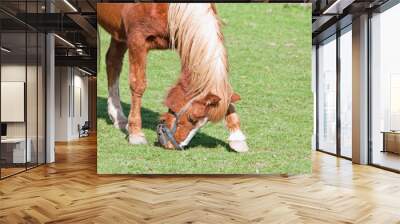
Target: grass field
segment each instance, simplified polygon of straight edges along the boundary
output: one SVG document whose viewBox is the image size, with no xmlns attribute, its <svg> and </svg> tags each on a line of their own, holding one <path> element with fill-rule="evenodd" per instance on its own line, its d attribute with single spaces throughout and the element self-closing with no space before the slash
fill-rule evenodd
<svg viewBox="0 0 400 224">
<path fill-rule="evenodd" d="M 163 173 L 176 173 L 251 174 L 255 173 L 270 174 L 295 174 L 311 172 L 311 145 L 313 106 L 311 87 L 311 6 L 280 4 L 217 4 L 218 11 L 225 25 L 223 29 L 229 58 L 231 82 L 235 91 L 241 95 L 242 100 L 237 103 L 236 108 L 241 118 L 242 128 L 247 137 L 250 150 L 243 154 L 235 153 L 228 150 L 227 140 L 228 132 L 222 123 L 208 124 L 193 138 L 187 151 L 169 151 L 153 145 L 156 140 L 155 128 L 160 114 L 168 110 L 162 103 L 168 89 L 176 82 L 180 69 L 179 55 L 172 51 L 153 51 L 149 54 L 147 67 L 148 87 L 144 95 L 142 108 L 143 130 L 149 143 L 145 146 L 133 146 L 128 144 L 126 134 L 114 128 L 107 114 L 107 83 L 105 63 L 105 56 L 109 43 L 109 35 L 100 28 L 101 46 L 100 71 L 98 75 L 98 96 L 97 100 L 98 128 L 98 173 L 138 174 Z M 120 81 L 120 93 L 125 114 L 129 112 L 130 93 L 128 83 L 128 59 L 126 55 Z"/>
</svg>

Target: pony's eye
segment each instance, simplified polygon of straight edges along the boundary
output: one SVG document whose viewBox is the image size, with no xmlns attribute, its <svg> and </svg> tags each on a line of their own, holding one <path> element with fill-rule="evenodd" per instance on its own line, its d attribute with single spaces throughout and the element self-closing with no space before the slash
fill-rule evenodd
<svg viewBox="0 0 400 224">
<path fill-rule="evenodd" d="M 197 121 L 193 119 L 192 118 L 189 114 L 188 116 L 188 121 L 194 125 L 198 122 Z"/>
</svg>

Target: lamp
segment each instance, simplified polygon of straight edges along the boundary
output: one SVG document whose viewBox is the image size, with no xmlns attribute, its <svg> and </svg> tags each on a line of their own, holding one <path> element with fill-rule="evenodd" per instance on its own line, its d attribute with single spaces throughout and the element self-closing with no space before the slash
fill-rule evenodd
<svg viewBox="0 0 400 224">
<path fill-rule="evenodd" d="M 72 9 L 74 12 L 78 12 L 78 10 L 67 0 L 63 0 L 66 5 L 68 5 L 68 7 Z"/>
<path fill-rule="evenodd" d="M 78 69 L 79 70 L 84 73 L 90 76 L 91 76 L 93 75 L 89 72 L 79 67 L 77 67 Z"/>
<path fill-rule="evenodd" d="M 73 48 L 75 48 L 75 45 L 65 39 L 60 36 L 56 34 L 53 35 L 63 42 Z"/>
<path fill-rule="evenodd" d="M 1 49 L 0 47 L 1 51 L 3 51 L 7 53 L 10 53 L 12 51 L 4 47 L 1 47 Z"/>
<path fill-rule="evenodd" d="M 322 14 L 326 15 L 329 14 L 342 14 L 344 9 L 354 2 L 356 0 L 337 0 L 327 8 Z"/>
</svg>

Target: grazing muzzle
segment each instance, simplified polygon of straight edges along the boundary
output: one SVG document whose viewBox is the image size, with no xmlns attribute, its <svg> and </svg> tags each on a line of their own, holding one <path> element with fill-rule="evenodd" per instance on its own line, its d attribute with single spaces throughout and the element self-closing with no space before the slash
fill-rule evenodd
<svg viewBox="0 0 400 224">
<path fill-rule="evenodd" d="M 157 133 L 158 141 L 161 145 L 165 146 L 169 143 L 167 142 L 171 142 L 176 149 L 183 150 L 183 146 L 182 148 L 176 141 L 174 137 L 176 131 L 177 123 L 179 118 L 178 117 L 175 113 L 172 114 L 174 114 L 176 118 L 172 128 L 170 130 L 165 122 L 163 122 L 157 125 Z"/>
<path fill-rule="evenodd" d="M 173 124 L 171 129 L 167 127 L 169 126 L 163 121 L 161 121 L 161 123 L 157 125 L 157 133 L 158 141 L 162 146 L 166 147 L 166 146 L 170 141 L 174 147 L 179 150 L 184 150 L 184 146 L 187 144 L 178 144 L 174 136 L 176 132 L 177 126 L 179 122 L 180 117 L 185 113 L 192 104 L 192 101 L 190 101 L 177 113 L 173 112 L 170 108 L 168 112 L 174 115 L 175 116 L 175 120 Z"/>
</svg>

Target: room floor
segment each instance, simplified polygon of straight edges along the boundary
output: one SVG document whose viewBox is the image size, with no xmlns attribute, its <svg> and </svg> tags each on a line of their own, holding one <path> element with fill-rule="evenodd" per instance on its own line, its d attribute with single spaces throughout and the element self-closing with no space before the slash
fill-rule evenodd
<svg viewBox="0 0 400 224">
<path fill-rule="evenodd" d="M 2 171 L 2 176 L 6 177 L 17 173 L 22 172 L 25 170 L 25 167 L 22 168 L 21 166 L 21 168 L 17 167 L 18 168 L 13 167 L 9 168 L 9 167 L 5 168 L 2 168 L 1 173 Z"/>
<path fill-rule="evenodd" d="M 400 170 L 400 155 L 398 154 L 393 153 L 389 152 L 383 152 L 376 150 L 373 154 L 373 160 L 374 164 L 391 168 L 396 170 Z"/>
<path fill-rule="evenodd" d="M 36 167 L 37 165 L 34 163 L 27 163 L 26 166 L 28 167 L 25 167 L 25 164 L 18 164 L 18 166 L 16 167 L 8 166 L 1 168 L 1 172 L 2 178 L 17 174 L 18 173 L 23 172 L 27 169 L 31 169 Z"/>
<path fill-rule="evenodd" d="M 96 136 L 65 144 L 57 144 L 56 153 L 56 163 L 42 166 L 0 181 L 0 223 L 40 223 L 44 222 L 65 223 L 214 223 L 336 223 L 340 222 L 387 223 L 400 223 L 400 199 L 400 178 L 398 174 L 367 166 L 352 165 L 350 161 L 317 152 L 313 154 L 314 173 L 310 175 L 290 176 L 264 175 L 260 176 L 232 175 L 211 176 L 207 175 L 166 176 L 161 175 L 155 176 L 148 175 L 132 176 L 127 175 L 115 176 L 100 176 L 96 174 Z"/>
</svg>

